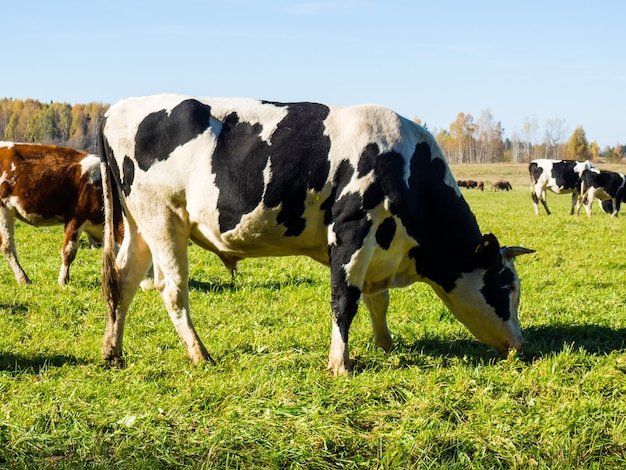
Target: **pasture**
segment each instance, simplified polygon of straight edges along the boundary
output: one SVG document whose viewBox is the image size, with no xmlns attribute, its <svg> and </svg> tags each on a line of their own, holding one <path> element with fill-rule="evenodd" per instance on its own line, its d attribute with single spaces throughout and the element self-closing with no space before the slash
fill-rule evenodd
<svg viewBox="0 0 626 470">
<path fill-rule="evenodd" d="M 515 188 L 510 192 L 463 190 L 483 232 L 494 232 L 502 244 L 519 244 L 538 251 L 516 260 L 522 284 L 520 320 L 527 344 L 522 352 L 500 361 L 492 350 L 476 341 L 424 283 L 392 291 L 388 320 L 396 348 L 390 355 L 374 347 L 368 314 L 362 305 L 349 333 L 354 373 L 346 378 L 333 378 L 325 371 L 330 341 L 329 270 L 306 258 L 260 259 L 242 261 L 234 283 L 215 255 L 190 247 L 191 318 L 217 364 L 192 366 L 156 292 L 139 292 L 130 310 L 124 341 L 126 368 L 113 370 L 102 365 L 101 352 L 106 310 L 100 296 L 100 249 L 88 249 L 85 239 L 67 287 L 56 283 L 62 227 L 34 228 L 18 223 L 15 234 L 21 261 L 34 285 L 18 286 L 5 260 L 0 264 L 0 467 L 21 468 L 396 468 L 625 468 L 626 458 L 626 217 L 610 218 L 594 206 L 594 218 L 569 216 L 570 195 L 547 194 L 553 216 L 533 215 L 526 165 L 452 165 L 455 178 L 508 179 Z M 624 172 L 619 166 L 601 167 Z"/>
</svg>

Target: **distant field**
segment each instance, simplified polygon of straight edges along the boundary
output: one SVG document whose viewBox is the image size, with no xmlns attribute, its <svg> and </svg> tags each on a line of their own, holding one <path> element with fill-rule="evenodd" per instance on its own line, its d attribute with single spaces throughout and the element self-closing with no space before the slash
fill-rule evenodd
<svg viewBox="0 0 626 470">
<path fill-rule="evenodd" d="M 527 246 L 538 251 L 518 258 L 517 265 L 522 282 L 520 318 L 527 345 L 523 352 L 502 361 L 492 350 L 476 341 L 425 284 L 392 291 L 389 322 L 396 349 L 389 355 L 374 347 L 367 313 L 362 307 L 351 329 L 351 353 L 355 370 L 351 377 L 334 379 L 325 371 L 330 341 L 329 270 L 306 258 L 243 260 L 235 283 L 215 256 L 191 246 L 191 312 L 197 330 L 218 364 L 192 366 L 155 291 L 140 292 L 135 299 L 126 325 L 124 370 L 104 367 L 100 355 L 106 311 L 100 297 L 100 250 L 83 247 L 77 256 L 69 286 L 57 287 L 62 228 L 35 229 L 18 223 L 16 235 L 21 262 L 35 284 L 18 287 L 4 259 L 0 266 L 0 468 L 142 468 L 146 469 L 215 468 L 387 469 L 398 468 L 459 469 L 626 469 L 626 215 L 615 219 L 596 212 L 593 218 L 569 216 L 569 196 L 547 195 L 553 216 L 534 216 L 528 190 L 526 165 L 453 165 L 455 178 L 510 179 L 513 192 L 465 190 L 464 194 L 484 232 L 495 232 L 502 244 Z"/>
</svg>

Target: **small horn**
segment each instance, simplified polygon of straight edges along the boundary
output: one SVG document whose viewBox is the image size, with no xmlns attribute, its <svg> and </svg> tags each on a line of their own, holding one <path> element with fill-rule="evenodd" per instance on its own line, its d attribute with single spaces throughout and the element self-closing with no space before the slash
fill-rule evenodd
<svg viewBox="0 0 626 470">
<path fill-rule="evenodd" d="M 510 260 L 520 255 L 534 253 L 535 250 L 519 246 L 506 246 L 501 248 L 501 254 L 504 259 Z"/>
</svg>

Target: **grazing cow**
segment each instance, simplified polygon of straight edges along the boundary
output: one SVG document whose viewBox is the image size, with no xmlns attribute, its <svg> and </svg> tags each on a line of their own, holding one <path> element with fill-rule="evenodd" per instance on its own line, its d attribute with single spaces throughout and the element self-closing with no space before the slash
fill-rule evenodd
<svg viewBox="0 0 626 470">
<path fill-rule="evenodd" d="M 375 106 L 336 107 L 312 103 L 280 103 L 238 98 L 195 98 L 169 94 L 123 100 L 106 112 L 101 135 L 106 220 L 109 226 L 111 200 L 119 194 L 128 220 L 123 242 L 116 260 L 108 227 L 103 264 L 103 292 L 109 306 L 102 356 L 111 364 L 121 364 L 123 328 L 128 308 L 153 255 L 156 265 L 155 284 L 193 363 L 211 359 L 194 328 L 189 314 L 187 240 L 217 254 L 230 270 L 245 257 L 306 255 L 330 267 L 332 331 L 328 368 L 337 375 L 349 372 L 348 331 L 361 297 L 369 310 L 376 344 L 389 352 L 393 343 L 387 325 L 388 289 L 419 281 L 428 282 L 454 314 L 477 338 L 502 354 L 523 344 L 517 315 L 520 287 L 513 260 L 517 255 L 533 251 L 520 247 L 501 247 L 493 234 L 482 235 L 432 135 L 415 123 L 387 109 Z"/>
<path fill-rule="evenodd" d="M 602 208 L 613 216 L 617 217 L 619 212 L 621 203 L 626 195 L 626 178 L 623 174 L 610 171 L 593 169 L 583 171 L 581 178 L 581 183 L 580 196 L 577 203 L 576 212 L 579 216 L 580 208 L 584 203 L 587 215 L 591 218 L 592 212 L 592 205 L 594 198 L 598 198 L 601 203 Z"/>
<path fill-rule="evenodd" d="M 496 181 L 492 181 L 491 185 L 493 190 L 497 191 L 501 190 L 506 191 L 512 190 L 512 186 L 509 181 L 502 180 L 498 180 Z"/>
<path fill-rule="evenodd" d="M 572 193 L 572 198 L 570 215 L 574 215 L 574 209 L 579 195 L 580 185 L 580 177 L 583 171 L 595 167 L 592 163 L 588 161 L 580 162 L 572 160 L 537 159 L 530 162 L 529 166 L 531 193 L 535 213 L 539 216 L 539 208 L 538 203 L 541 202 L 547 214 L 551 214 L 546 201 L 546 189 L 550 189 L 554 193 L 559 194 Z"/>
<path fill-rule="evenodd" d="M 479 188 L 479 184 L 477 181 L 473 180 L 457 180 L 457 184 L 459 187 L 463 187 L 469 189 Z"/>
<path fill-rule="evenodd" d="M 2 251 L 19 283 L 26 284 L 32 282 L 18 262 L 14 236 L 14 227 L 16 218 L 33 226 L 42 226 L 64 224 L 65 228 L 62 252 L 62 264 L 58 279 L 58 284 L 66 284 L 69 279 L 69 270 L 78 250 L 80 234 L 85 231 L 91 239 L 102 243 L 104 216 L 102 202 L 102 191 L 100 173 L 100 157 L 78 150 L 50 145 L 24 144 L 2 142 L 0 146 L 0 240 Z"/>
</svg>

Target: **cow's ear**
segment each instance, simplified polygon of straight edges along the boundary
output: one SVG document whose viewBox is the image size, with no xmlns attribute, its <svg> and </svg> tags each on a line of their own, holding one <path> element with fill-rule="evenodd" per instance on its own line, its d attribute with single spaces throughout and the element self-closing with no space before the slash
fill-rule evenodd
<svg viewBox="0 0 626 470">
<path fill-rule="evenodd" d="M 502 256 L 500 252 L 500 245 L 494 234 L 483 234 L 481 243 L 479 243 L 475 249 L 475 252 L 479 259 L 480 264 L 487 268 L 494 268 L 500 265 L 502 261 Z"/>
</svg>

